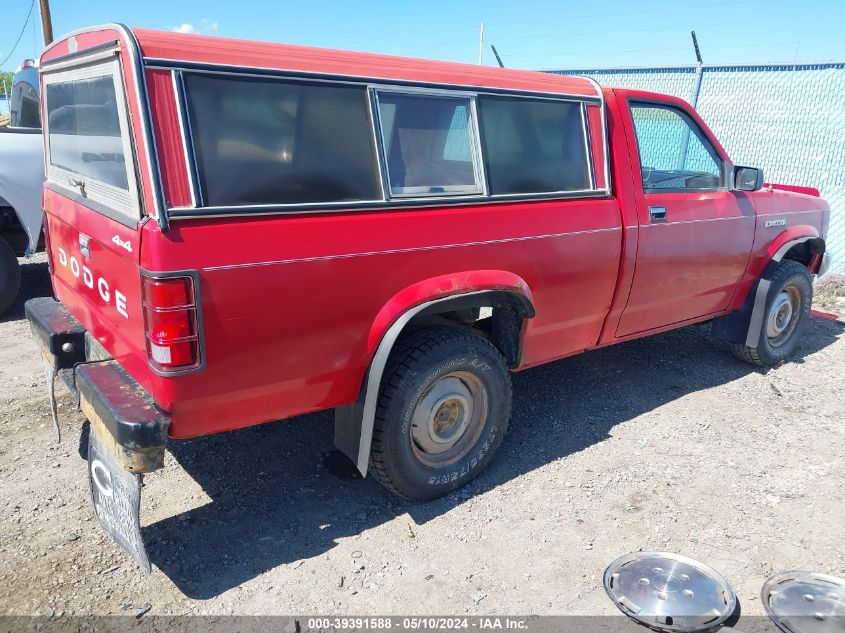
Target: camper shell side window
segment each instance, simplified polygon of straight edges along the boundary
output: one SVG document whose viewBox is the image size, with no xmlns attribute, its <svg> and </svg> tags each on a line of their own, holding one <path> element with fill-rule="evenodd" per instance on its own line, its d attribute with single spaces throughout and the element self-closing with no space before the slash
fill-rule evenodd
<svg viewBox="0 0 845 633">
<path fill-rule="evenodd" d="M 393 84 L 342 78 L 322 79 L 254 74 L 241 71 L 181 68 L 177 65 L 171 72 L 178 73 L 180 119 L 190 178 L 196 185 L 195 207 L 170 208 L 170 217 L 402 207 L 419 207 L 529 199 L 607 196 L 607 146 L 602 99 L 554 94 Z"/>
<path fill-rule="evenodd" d="M 287 204 L 318 204 L 375 200 L 383 198 L 370 121 L 367 87 L 343 84 L 280 81 L 275 79 L 186 73 L 184 77 L 189 118 L 202 198 L 208 207 L 225 206 Z"/>
</svg>

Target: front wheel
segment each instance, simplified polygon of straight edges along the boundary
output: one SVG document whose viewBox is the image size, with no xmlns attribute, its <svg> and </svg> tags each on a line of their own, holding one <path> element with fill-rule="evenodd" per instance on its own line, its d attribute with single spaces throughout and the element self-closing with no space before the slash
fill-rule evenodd
<svg viewBox="0 0 845 633">
<path fill-rule="evenodd" d="M 392 354 L 383 378 L 376 414 L 369 471 L 392 492 L 412 500 L 425 500 L 439 497 L 462 486 L 478 475 L 489 462 L 502 442 L 511 412 L 511 380 L 505 361 L 500 352 L 484 338 L 472 332 L 455 328 L 439 327 L 420 331 L 399 342 Z"/>
<path fill-rule="evenodd" d="M 805 266 L 795 260 L 785 260 L 780 263 L 773 276 L 767 296 L 765 310 L 759 338 L 754 346 L 731 344 L 732 351 L 740 359 L 753 364 L 764 366 L 773 365 L 786 359 L 794 352 L 808 324 L 813 295 L 812 280 Z"/>
<path fill-rule="evenodd" d="M 14 302 L 18 294 L 21 283 L 21 273 L 19 264 L 16 255 L 12 249 L 4 239 L 0 238 L 0 315 L 2 315 Z"/>
</svg>

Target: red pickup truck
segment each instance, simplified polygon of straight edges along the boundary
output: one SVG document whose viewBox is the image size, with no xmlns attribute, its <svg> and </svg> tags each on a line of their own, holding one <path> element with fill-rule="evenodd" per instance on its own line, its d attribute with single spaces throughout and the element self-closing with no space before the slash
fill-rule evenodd
<svg viewBox="0 0 845 633">
<path fill-rule="evenodd" d="M 53 43 L 40 58 L 47 175 L 43 198 L 54 296 L 27 302 L 27 314 L 51 372 L 65 379 L 90 422 L 89 471 L 96 512 L 105 529 L 149 570 L 138 523 L 140 476 L 162 467 L 166 442 L 334 408 L 336 446 L 391 490 L 410 499 L 433 499 L 466 483 L 488 464 L 503 439 L 511 411 L 511 371 L 705 320 L 742 360 L 765 365 L 788 358 L 808 324 L 813 276 L 825 271 L 829 207 L 815 191 L 764 185 L 760 169 L 735 166 L 694 109 L 677 98 L 634 90 L 604 89 L 585 78 L 107 26 L 79 31 Z"/>
</svg>

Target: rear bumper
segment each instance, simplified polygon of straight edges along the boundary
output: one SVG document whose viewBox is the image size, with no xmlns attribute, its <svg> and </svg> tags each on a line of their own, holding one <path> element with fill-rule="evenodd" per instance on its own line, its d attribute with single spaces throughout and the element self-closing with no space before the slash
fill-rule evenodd
<svg viewBox="0 0 845 633">
<path fill-rule="evenodd" d="M 54 370 L 71 369 L 77 364 L 85 361 L 85 329 L 77 319 L 71 315 L 64 305 L 46 296 L 26 301 L 25 312 L 33 335 L 45 360 Z"/>
<path fill-rule="evenodd" d="M 62 304 L 50 298 L 37 298 L 27 302 L 24 307 L 32 331 L 46 361 L 54 371 L 64 375 L 65 382 L 78 390 L 79 406 L 90 422 L 92 431 L 97 434 L 104 448 L 109 451 L 121 466 L 131 473 L 150 472 L 162 467 L 170 418 L 157 409 L 151 396 L 114 360 L 92 361 L 84 327 L 72 316 Z"/>
<path fill-rule="evenodd" d="M 162 468 L 170 419 L 157 409 L 149 393 L 130 377 L 116 360 L 86 363 L 76 367 L 75 381 L 80 397 L 80 407 L 90 422 L 92 430 L 97 432 L 106 449 L 110 451 L 121 466 L 131 473 L 146 473 Z"/>
</svg>

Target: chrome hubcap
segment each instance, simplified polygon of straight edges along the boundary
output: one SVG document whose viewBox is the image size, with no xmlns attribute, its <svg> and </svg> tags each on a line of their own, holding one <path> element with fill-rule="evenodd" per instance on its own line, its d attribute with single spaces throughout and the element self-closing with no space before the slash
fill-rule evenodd
<svg viewBox="0 0 845 633">
<path fill-rule="evenodd" d="M 433 467 L 447 466 L 462 458 L 474 445 L 486 422 L 488 405 L 486 389 L 478 378 L 469 372 L 457 371 L 443 376 L 432 384 L 415 407 L 410 428 L 410 437 L 412 448 L 419 461 Z"/>
<path fill-rule="evenodd" d="M 776 296 L 769 311 L 766 322 L 766 333 L 770 344 L 774 347 L 780 346 L 789 338 L 797 323 L 800 310 L 801 300 L 800 293 L 796 287 L 788 286 Z"/>
</svg>

